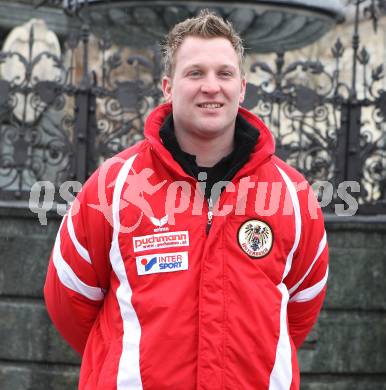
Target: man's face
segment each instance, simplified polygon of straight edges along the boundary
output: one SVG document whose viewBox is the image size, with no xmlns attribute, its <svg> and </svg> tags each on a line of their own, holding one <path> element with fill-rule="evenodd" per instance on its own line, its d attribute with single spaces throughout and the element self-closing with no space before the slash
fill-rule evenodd
<svg viewBox="0 0 386 390">
<path fill-rule="evenodd" d="M 174 124 L 176 131 L 181 137 L 185 134 L 203 139 L 210 139 L 229 132 L 233 134 L 236 116 L 238 111 L 239 104 L 244 100 L 246 81 L 241 75 L 238 55 L 229 41 L 221 37 L 207 39 L 191 36 L 187 36 L 177 51 L 175 57 L 174 71 L 171 77 L 164 77 L 162 86 L 166 100 L 172 103 Z"/>
</svg>

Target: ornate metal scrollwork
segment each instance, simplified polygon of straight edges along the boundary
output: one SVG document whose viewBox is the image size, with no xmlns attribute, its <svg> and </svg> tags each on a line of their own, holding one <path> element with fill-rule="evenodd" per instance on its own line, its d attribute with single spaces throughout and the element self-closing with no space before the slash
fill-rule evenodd
<svg viewBox="0 0 386 390">
<path fill-rule="evenodd" d="M 353 62 L 351 84 L 342 78 L 341 64 L 346 52 L 339 38 L 330 50 L 336 66 L 332 69 L 317 61 L 296 61 L 287 65 L 283 52 L 277 55 L 274 67 L 258 60 L 251 65 L 251 73 L 259 73 L 260 83 L 248 84 L 245 106 L 253 110 L 269 124 L 275 135 L 279 155 L 285 160 L 299 169 L 310 181 L 327 180 L 332 181 L 336 187 L 344 180 L 359 182 L 361 190 L 357 197 L 362 209 L 368 212 L 385 212 L 386 187 L 386 127 L 384 123 L 386 118 L 386 94 L 381 85 L 384 75 L 382 65 L 372 67 L 371 55 L 366 48 L 359 46 L 358 17 L 361 6 L 365 14 L 371 17 L 376 27 L 376 9 L 364 1 L 356 1 L 356 19 L 354 28 L 353 51 Z"/>
<path fill-rule="evenodd" d="M 334 176 L 335 158 L 331 151 L 336 143 L 336 135 L 334 131 L 338 126 L 337 117 L 332 114 L 331 100 L 330 96 L 334 89 L 334 78 L 326 72 L 322 64 L 314 61 L 299 61 L 286 65 L 283 53 L 278 53 L 276 60 L 276 68 L 272 68 L 265 63 L 257 62 L 251 65 L 251 72 L 259 71 L 267 75 L 260 77 L 264 80 L 261 84 L 253 86 L 253 92 L 248 92 L 246 104 L 267 122 L 275 134 L 277 151 L 282 158 L 298 168 L 311 180 L 332 180 Z M 318 77 L 318 81 L 324 79 L 324 84 L 315 88 L 297 83 L 297 76 L 298 72 Z"/>
<path fill-rule="evenodd" d="M 29 29 L 28 48 L 27 52 L 1 52 L 0 57 L 0 62 L 5 78 L 0 81 L 0 189 L 10 191 L 18 198 L 22 197 L 23 193 L 29 190 L 34 182 L 41 180 L 50 180 L 58 184 L 60 174 L 65 172 L 68 165 L 71 146 L 69 134 L 60 126 L 63 116 L 68 115 L 64 111 L 66 98 L 63 94 L 65 87 L 64 81 L 66 70 L 58 56 L 51 52 L 42 51 L 37 53 L 34 49 L 35 36 L 33 26 Z M 50 79 L 41 79 L 42 74 L 38 67 L 43 63 L 47 70 L 52 70 Z M 68 176 L 64 173 L 63 179 Z"/>
</svg>

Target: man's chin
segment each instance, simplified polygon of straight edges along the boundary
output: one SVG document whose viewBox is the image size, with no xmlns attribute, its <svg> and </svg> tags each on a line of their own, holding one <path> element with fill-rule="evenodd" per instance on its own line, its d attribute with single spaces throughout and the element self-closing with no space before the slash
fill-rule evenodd
<svg viewBox="0 0 386 390">
<path fill-rule="evenodd" d="M 197 129 L 196 133 L 202 137 L 203 138 L 211 139 L 223 136 L 226 131 L 224 127 L 219 125 L 209 125 L 207 126 L 201 126 Z"/>
</svg>

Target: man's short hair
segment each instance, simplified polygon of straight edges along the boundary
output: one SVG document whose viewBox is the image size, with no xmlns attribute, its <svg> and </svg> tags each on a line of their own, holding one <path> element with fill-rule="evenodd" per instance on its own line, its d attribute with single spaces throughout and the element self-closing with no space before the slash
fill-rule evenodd
<svg viewBox="0 0 386 390">
<path fill-rule="evenodd" d="M 230 22 L 224 20 L 213 12 L 207 9 L 204 9 L 195 17 L 187 19 L 175 25 L 166 36 L 166 39 L 162 47 L 164 66 L 164 71 L 165 75 L 171 77 L 174 70 L 176 53 L 186 37 L 191 36 L 203 38 L 211 38 L 222 37 L 229 40 L 236 52 L 239 58 L 239 63 L 241 74 L 243 75 L 244 52 L 243 41 Z"/>
</svg>

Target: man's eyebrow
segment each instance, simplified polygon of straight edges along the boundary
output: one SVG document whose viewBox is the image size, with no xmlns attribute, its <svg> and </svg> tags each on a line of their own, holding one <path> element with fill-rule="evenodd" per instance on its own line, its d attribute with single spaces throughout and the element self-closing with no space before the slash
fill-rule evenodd
<svg viewBox="0 0 386 390">
<path fill-rule="evenodd" d="M 192 63 L 194 64 L 189 64 L 184 67 L 184 71 L 185 70 L 192 68 L 199 68 L 206 67 L 205 65 L 198 63 Z M 236 68 L 237 67 L 231 64 L 223 64 L 218 67 L 221 69 L 230 69 L 235 70 Z"/>
<path fill-rule="evenodd" d="M 184 69 L 187 69 L 197 67 L 201 67 L 204 65 L 197 63 L 198 64 L 194 63 L 193 64 L 189 64 L 184 67 Z"/>
<path fill-rule="evenodd" d="M 222 69 L 230 69 L 235 70 L 236 68 L 234 65 L 230 64 L 224 64 L 219 67 Z"/>
</svg>

